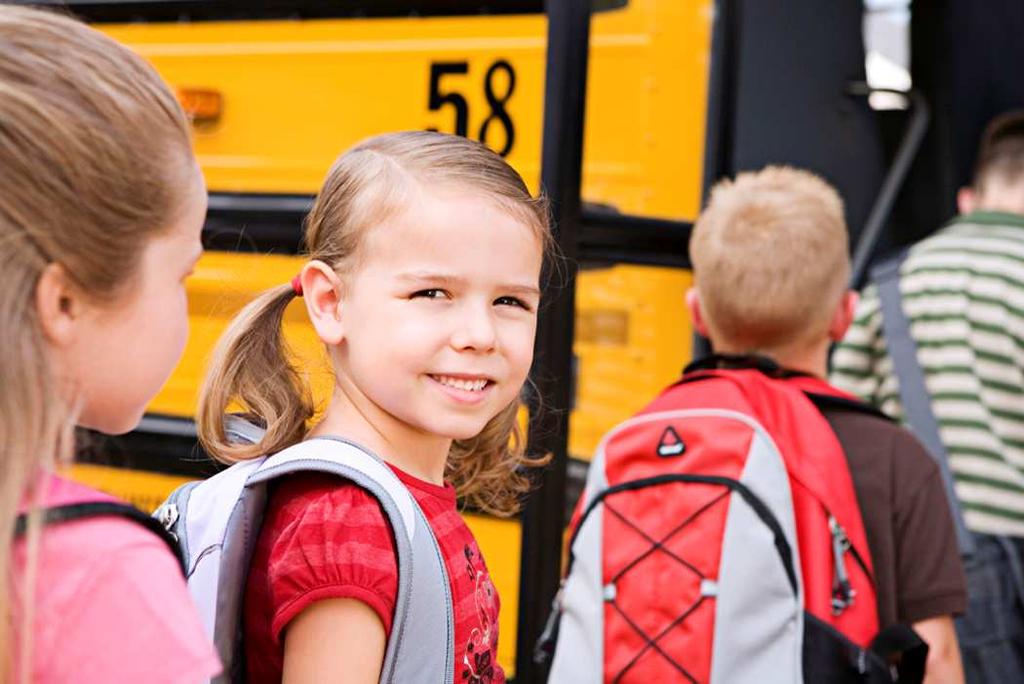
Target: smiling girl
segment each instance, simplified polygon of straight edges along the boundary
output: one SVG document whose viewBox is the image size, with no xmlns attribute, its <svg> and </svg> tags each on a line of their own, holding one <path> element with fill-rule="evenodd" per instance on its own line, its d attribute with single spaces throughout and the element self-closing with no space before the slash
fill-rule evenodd
<svg viewBox="0 0 1024 684">
<path fill-rule="evenodd" d="M 505 676 L 496 661 L 499 600 L 476 542 L 457 510 L 457 499 L 492 514 L 512 514 L 528 482 L 518 469 L 526 463 L 516 420 L 520 393 L 532 360 L 542 262 L 550 237 L 546 207 L 501 158 L 479 143 L 438 133 L 412 132 L 373 137 L 344 154 L 330 171 L 307 223 L 306 242 L 311 258 L 293 283 L 271 290 L 242 311 L 220 343 L 200 403 L 200 435 L 207 450 L 222 461 L 231 462 L 277 452 L 301 440 L 319 436 L 340 436 L 380 456 L 394 471 L 424 512 L 443 554 L 451 588 L 455 630 L 455 682 L 503 682 Z M 249 679 L 253 682 L 377 682 L 396 604 L 397 568 L 392 533 L 376 498 L 352 483 L 332 475 L 304 473 L 285 478 L 272 490 L 250 571 L 245 598 L 244 625 Z M 309 317 L 329 353 L 335 376 L 334 394 L 319 421 L 310 427 L 314 406 L 299 371 L 288 364 L 281 334 L 282 315 L 295 296 L 303 296 Z M 223 433 L 222 414 L 236 404 L 268 426 L 264 439 L 255 445 L 231 444 Z M 443 636 L 422 648 L 446 648 Z"/>
</svg>

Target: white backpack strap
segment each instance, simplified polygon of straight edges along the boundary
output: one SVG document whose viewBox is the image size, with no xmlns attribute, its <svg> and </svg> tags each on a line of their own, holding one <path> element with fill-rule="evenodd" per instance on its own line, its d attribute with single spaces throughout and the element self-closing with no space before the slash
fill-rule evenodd
<svg viewBox="0 0 1024 684">
<path fill-rule="evenodd" d="M 246 489 L 263 490 L 267 481 L 285 474 L 303 471 L 327 472 L 346 478 L 372 494 L 378 499 L 394 532 L 398 569 L 398 590 L 394 617 L 385 655 L 380 681 L 387 684 L 420 681 L 452 683 L 454 674 L 454 621 L 451 591 L 442 553 L 422 511 L 408 490 L 391 469 L 377 457 L 356 444 L 334 436 L 306 440 L 269 458 L 248 478 Z M 445 639 L 445 649 L 435 646 L 442 634 Z"/>
</svg>

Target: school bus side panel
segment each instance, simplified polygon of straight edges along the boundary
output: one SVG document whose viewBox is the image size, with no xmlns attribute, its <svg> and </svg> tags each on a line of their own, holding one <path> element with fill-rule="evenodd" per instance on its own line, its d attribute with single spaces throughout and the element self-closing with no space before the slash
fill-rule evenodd
<svg viewBox="0 0 1024 684">
<path fill-rule="evenodd" d="M 363 137 L 391 130 L 433 128 L 481 139 L 506 156 L 536 191 L 539 181 L 546 25 L 543 16 L 459 17 L 107 25 L 100 28 L 144 54 L 175 87 L 220 94 L 219 119 L 195 126 L 195 147 L 212 193 L 271 196 L 314 194 L 336 155 Z M 594 16 L 584 160 L 584 198 L 626 212 L 692 220 L 699 206 L 711 15 L 711 0 L 632 0 L 626 7 Z M 588 457 L 601 433 L 644 403 L 676 374 L 689 353 L 689 329 L 681 303 L 689 275 L 671 270 L 618 266 L 584 270 L 579 279 L 579 396 L 572 420 L 570 451 Z M 288 282 L 301 266 L 301 258 L 284 254 L 210 252 L 202 258 L 189 284 L 191 333 L 185 355 L 165 389 L 152 402 L 149 413 L 186 419 L 194 415 L 198 388 L 210 351 L 230 318 L 259 291 Z M 520 538 L 518 523 L 468 514 L 503 602 L 499 659 L 510 675 L 514 657 Z M 287 338 L 323 406 L 334 381 L 322 348 L 306 319 L 301 300 L 290 305 L 285 320 Z M 82 465 L 74 476 L 150 507 L 179 481 L 164 476 Z"/>
</svg>

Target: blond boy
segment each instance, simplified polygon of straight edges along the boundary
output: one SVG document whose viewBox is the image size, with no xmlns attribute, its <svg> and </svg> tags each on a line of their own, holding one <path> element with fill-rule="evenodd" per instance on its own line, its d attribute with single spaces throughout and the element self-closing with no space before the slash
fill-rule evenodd
<svg viewBox="0 0 1024 684">
<path fill-rule="evenodd" d="M 771 167 L 718 183 L 694 229 L 690 249 L 696 283 L 686 298 L 696 330 L 708 337 L 717 354 L 766 356 L 785 369 L 826 378 L 829 345 L 842 338 L 851 322 L 858 296 L 847 289 L 850 268 L 842 201 L 834 189 L 812 173 L 785 167 Z M 909 433 L 886 420 L 863 413 L 836 408 L 823 411 L 846 455 L 867 536 L 874 568 L 880 626 L 909 623 L 929 645 L 926 683 L 964 681 L 952 617 L 966 606 L 965 581 L 940 474 L 933 460 Z"/>
</svg>

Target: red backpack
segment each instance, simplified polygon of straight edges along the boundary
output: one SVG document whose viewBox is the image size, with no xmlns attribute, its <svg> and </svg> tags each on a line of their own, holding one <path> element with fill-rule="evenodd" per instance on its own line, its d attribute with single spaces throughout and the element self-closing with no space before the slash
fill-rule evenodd
<svg viewBox="0 0 1024 684">
<path fill-rule="evenodd" d="M 593 459 L 572 530 L 569 569 L 538 655 L 554 650 L 550 682 L 693 682 L 717 684 L 784 682 L 893 682 L 898 675 L 886 657 L 904 650 L 901 681 L 920 681 L 926 648 L 907 628 L 887 631 L 880 639 L 871 561 L 862 519 L 843 449 L 816 403 L 835 402 L 876 413 L 818 379 L 784 372 L 766 359 L 753 359 L 754 368 L 689 371 L 644 410 L 606 434 Z"/>
</svg>

